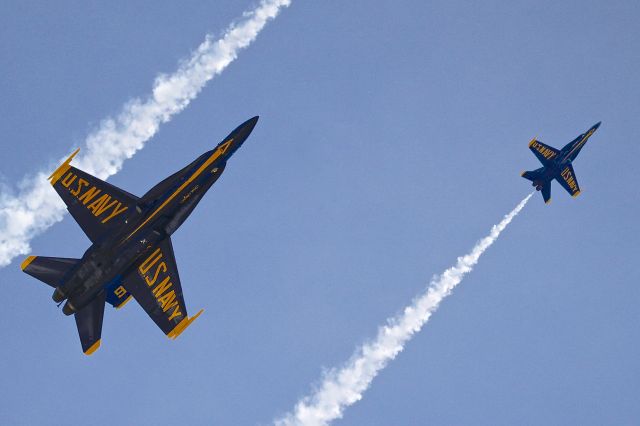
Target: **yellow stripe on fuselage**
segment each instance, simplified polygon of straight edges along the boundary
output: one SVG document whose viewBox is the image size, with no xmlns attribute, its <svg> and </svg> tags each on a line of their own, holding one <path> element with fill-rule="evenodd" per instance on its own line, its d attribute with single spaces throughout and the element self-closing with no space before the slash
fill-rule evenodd
<svg viewBox="0 0 640 426">
<path fill-rule="evenodd" d="M 594 132 L 592 129 L 591 131 L 587 133 L 583 139 L 577 144 L 574 147 L 565 157 L 565 159 L 569 158 L 575 150 L 585 144 L 588 139 Z"/>
<path fill-rule="evenodd" d="M 226 151 L 233 139 L 230 140 L 213 153 L 197 171 L 193 173 L 191 177 L 186 181 L 169 197 L 140 225 L 122 241 L 123 242 L 127 240 L 137 232 L 145 225 L 172 200 L 205 170 L 222 154 Z"/>
</svg>

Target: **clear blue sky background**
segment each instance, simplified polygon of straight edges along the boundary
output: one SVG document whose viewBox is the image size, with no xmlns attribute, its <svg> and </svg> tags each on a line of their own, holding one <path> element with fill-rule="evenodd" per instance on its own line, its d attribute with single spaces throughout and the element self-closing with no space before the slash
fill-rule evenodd
<svg viewBox="0 0 640 426">
<path fill-rule="evenodd" d="M 167 340 L 135 302 L 118 311 L 106 307 L 102 348 L 90 358 L 82 355 L 73 319 L 65 317 L 50 299 L 51 289 L 20 272 L 19 261 L 0 271 L 3 303 L 0 312 L 0 424 L 265 424 L 291 408 L 326 368 L 341 364 L 382 323 L 423 290 L 430 277 L 451 265 L 532 189 L 518 173 L 539 167 L 526 145 L 532 136 L 559 148 L 600 119 L 603 123 L 574 164 L 583 193 L 573 200 L 554 182 L 550 207 L 537 195 L 420 333 L 337 425 L 475 424 L 637 424 L 640 420 L 640 305 L 639 226 L 640 4 L 636 1 L 588 2 L 528 1 L 497 2 L 389 1 L 296 1 L 262 32 L 257 40 L 181 114 L 174 119 L 110 181 L 137 195 L 213 146 L 240 122 L 258 113 L 262 118 L 249 140 L 233 158 L 224 175 L 173 239 L 187 304 L 192 312 L 204 306 L 205 313 L 176 341 Z M 217 34 L 252 4 L 246 0 L 163 2 L 3 2 L 0 6 L 0 125 L 3 180 L 12 184 L 82 145 L 87 134 L 131 97 L 147 95 L 158 72 L 170 73 L 209 32 Z M 90 243 L 70 217 L 33 241 L 33 254 L 79 258 Z"/>
</svg>

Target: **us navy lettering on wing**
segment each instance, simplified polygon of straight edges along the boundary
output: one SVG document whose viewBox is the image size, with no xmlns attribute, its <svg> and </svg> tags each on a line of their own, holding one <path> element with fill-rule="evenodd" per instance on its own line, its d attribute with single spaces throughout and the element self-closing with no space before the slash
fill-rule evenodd
<svg viewBox="0 0 640 426">
<path fill-rule="evenodd" d="M 77 175 L 70 171 L 61 181 L 63 187 L 69 189 L 71 195 L 77 198 L 95 217 L 102 218 L 101 223 L 105 224 L 128 209 L 128 206 L 123 206 L 121 202 L 107 193 L 100 194 L 102 191 L 95 186 L 90 187 L 90 183 L 86 180 L 77 176 Z"/>
<path fill-rule="evenodd" d="M 537 142 L 538 141 L 533 141 L 531 145 L 531 146 L 541 154 L 548 160 L 553 159 L 556 155 L 556 153 L 552 150 Z"/>
<path fill-rule="evenodd" d="M 577 191 L 577 184 L 575 179 L 571 172 L 570 168 L 566 167 L 561 173 L 562 178 L 563 178 L 569 187 L 572 191 Z"/>
<path fill-rule="evenodd" d="M 168 270 L 167 263 L 160 260 L 164 257 L 160 248 L 158 248 L 142 262 L 138 268 L 138 273 L 144 280 L 149 288 L 153 287 L 152 293 L 163 312 L 168 313 L 173 307 L 173 311 L 169 314 L 169 321 L 183 316 L 178 303 L 175 292 L 171 287 L 173 286 L 171 274 Z"/>
</svg>

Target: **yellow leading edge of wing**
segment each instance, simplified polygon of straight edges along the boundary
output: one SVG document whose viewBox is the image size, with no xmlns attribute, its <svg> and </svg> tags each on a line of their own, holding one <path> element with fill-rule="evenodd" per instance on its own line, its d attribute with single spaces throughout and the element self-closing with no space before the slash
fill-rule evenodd
<svg viewBox="0 0 640 426">
<path fill-rule="evenodd" d="M 23 270 L 24 271 L 28 266 L 37 256 L 28 256 L 21 264 L 21 270 Z"/>
<path fill-rule="evenodd" d="M 100 347 L 101 343 L 101 339 L 100 339 L 94 343 L 91 347 L 84 352 L 86 355 L 90 355 L 92 354 Z"/>
<path fill-rule="evenodd" d="M 130 294 L 123 302 L 116 307 L 116 309 L 120 309 L 126 305 L 132 298 L 132 297 Z"/>
<path fill-rule="evenodd" d="M 201 315 L 204 310 L 205 309 L 201 309 L 195 316 L 191 317 L 187 317 L 178 323 L 175 328 L 170 331 L 167 335 L 168 338 L 174 339 L 178 337 L 191 323 Z"/>
<path fill-rule="evenodd" d="M 54 171 L 48 179 L 50 180 L 52 185 L 54 185 L 70 167 L 70 163 L 75 156 L 79 152 L 80 148 L 78 148 Z"/>
<path fill-rule="evenodd" d="M 537 136 L 535 137 L 530 141 L 528 146 L 531 147 L 536 140 Z"/>
</svg>

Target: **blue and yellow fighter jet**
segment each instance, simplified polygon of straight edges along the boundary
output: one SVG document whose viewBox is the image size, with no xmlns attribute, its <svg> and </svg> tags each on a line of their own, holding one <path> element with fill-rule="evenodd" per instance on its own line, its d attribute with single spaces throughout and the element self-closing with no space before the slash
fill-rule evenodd
<svg viewBox="0 0 640 426">
<path fill-rule="evenodd" d="M 21 265 L 23 271 L 54 288 L 53 300 L 59 304 L 66 300 L 63 310 L 64 315 L 74 314 L 83 352 L 90 356 L 100 345 L 105 302 L 119 309 L 133 297 L 163 332 L 170 338 L 175 339 L 201 314 L 202 310 L 192 317 L 188 316 L 170 237 L 187 218 L 207 191 L 220 178 L 228 160 L 247 138 L 257 123 L 258 117 L 254 117 L 239 126 L 212 150 L 205 153 L 184 168 L 159 183 L 140 198 L 69 165 L 78 149 L 49 177 L 51 184 L 66 204 L 70 213 L 93 243 L 80 259 L 36 256 L 28 256 Z"/>
<path fill-rule="evenodd" d="M 599 128 L 601 121 L 594 125 L 586 132 L 580 135 L 561 149 L 561 151 L 544 144 L 534 138 L 528 145 L 531 150 L 544 166 L 533 171 L 526 171 L 521 173 L 521 176 L 531 181 L 536 190 L 541 192 L 545 203 L 549 204 L 551 200 L 551 181 L 556 179 L 565 190 L 574 197 L 578 196 L 581 192 L 572 166 L 572 163 L 589 138 L 598 128 Z"/>
</svg>

